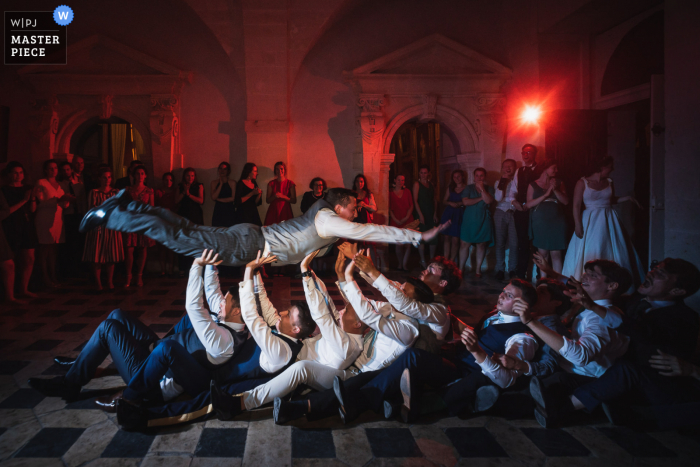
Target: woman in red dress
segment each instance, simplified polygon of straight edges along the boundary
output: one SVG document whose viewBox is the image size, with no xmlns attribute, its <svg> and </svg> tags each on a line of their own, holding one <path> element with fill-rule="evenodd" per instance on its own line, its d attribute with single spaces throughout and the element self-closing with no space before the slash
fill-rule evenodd
<svg viewBox="0 0 700 467">
<path fill-rule="evenodd" d="M 136 276 L 136 284 L 139 288 L 143 286 L 142 274 L 146 263 L 147 255 L 147 248 L 151 247 L 155 245 L 155 241 L 143 235 L 134 233 L 126 233 L 124 241 L 126 248 L 125 262 L 126 270 L 126 276 L 125 287 L 130 287 L 132 278 L 132 270 L 134 261 L 135 251 L 137 249 L 136 260 L 137 267 Z M 127 189 L 133 200 L 137 200 L 154 206 L 154 193 L 153 189 L 146 186 L 145 181 L 147 177 L 145 166 L 139 165 L 133 170 L 134 184 L 127 188 Z"/>
<path fill-rule="evenodd" d="M 390 193 L 389 197 L 390 205 L 389 213 L 390 217 L 390 225 L 395 227 L 402 228 L 414 220 L 413 215 L 413 197 L 411 191 L 405 187 L 405 176 L 401 175 L 396 175 L 394 187 Z M 398 265 L 398 270 L 403 271 L 408 271 L 408 262 L 410 254 L 410 245 L 395 244 L 399 267 Z"/>
<path fill-rule="evenodd" d="M 264 224 L 266 226 L 284 221 L 294 217 L 291 205 L 296 203 L 296 191 L 294 182 L 287 178 L 287 168 L 285 163 L 281 162 L 277 162 L 274 167 L 274 173 L 276 177 L 268 183 L 266 200 L 269 204 Z"/>
</svg>

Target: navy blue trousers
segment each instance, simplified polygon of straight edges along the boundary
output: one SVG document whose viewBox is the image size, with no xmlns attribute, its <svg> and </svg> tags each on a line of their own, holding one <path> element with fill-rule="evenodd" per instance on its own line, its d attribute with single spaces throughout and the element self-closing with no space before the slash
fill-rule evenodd
<svg viewBox="0 0 700 467">
<path fill-rule="evenodd" d="M 99 365 L 110 355 L 118 372 L 127 385 L 149 356 L 149 347 L 160 339 L 148 326 L 119 309 L 115 309 L 97 328 L 66 375 L 65 380 L 70 383 L 82 386 L 88 383 L 94 376 Z"/>
<path fill-rule="evenodd" d="M 439 388 L 461 377 L 465 376 L 463 371 L 459 370 L 455 364 L 439 356 L 420 349 L 411 348 L 406 350 L 400 357 L 378 375 L 362 387 L 359 392 L 361 397 L 357 402 L 360 409 L 371 409 L 375 411 L 380 411 L 384 400 L 392 400 L 400 394 L 400 382 L 403 371 L 408 367 L 411 371 L 412 392 L 412 399 L 419 400 L 413 397 L 413 389 L 418 390 L 422 384 L 427 384 L 433 387 Z"/>
</svg>

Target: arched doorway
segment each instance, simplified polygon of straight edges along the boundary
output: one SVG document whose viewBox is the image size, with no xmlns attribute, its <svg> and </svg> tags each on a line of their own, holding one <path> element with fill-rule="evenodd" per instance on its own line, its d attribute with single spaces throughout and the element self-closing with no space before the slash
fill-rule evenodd
<svg viewBox="0 0 700 467">
<path fill-rule="evenodd" d="M 86 170 L 93 171 L 101 164 L 107 164 L 113 169 L 115 179 L 125 176 L 128 166 L 132 160 L 143 160 L 146 150 L 142 136 L 136 128 L 129 121 L 113 116 L 108 119 L 92 118 L 85 121 L 74 132 L 70 141 L 70 154 L 82 156 L 86 165 Z"/>
</svg>

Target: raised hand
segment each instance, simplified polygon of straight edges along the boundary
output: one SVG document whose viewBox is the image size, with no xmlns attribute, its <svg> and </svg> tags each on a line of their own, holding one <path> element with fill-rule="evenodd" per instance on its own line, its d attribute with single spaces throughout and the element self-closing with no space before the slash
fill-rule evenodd
<svg viewBox="0 0 700 467">
<path fill-rule="evenodd" d="M 269 253 L 262 257 L 262 253 L 259 249 L 256 259 L 248 263 L 246 266 L 247 270 L 249 268 L 253 270 L 265 265 L 273 262 L 277 260 L 276 256 Z"/>
<path fill-rule="evenodd" d="M 554 271 L 548 261 L 538 252 L 533 254 L 533 259 L 538 268 L 548 276 Z"/>
<path fill-rule="evenodd" d="M 348 264 L 344 272 L 346 281 L 353 280 L 353 277 L 356 265 L 354 260 L 353 260 L 348 263 Z M 361 250 L 360 254 L 363 251 Z"/>
<path fill-rule="evenodd" d="M 447 229 L 451 224 L 451 220 L 449 220 L 445 223 L 437 226 L 422 233 L 421 235 L 421 239 L 426 242 L 434 238 L 441 232 Z"/>
<path fill-rule="evenodd" d="M 596 305 L 595 303 L 588 294 L 583 288 L 581 283 L 572 277 L 571 276 L 567 282 L 567 286 L 570 284 L 574 286 L 574 290 L 568 290 L 564 291 L 564 294 L 570 297 L 573 304 L 574 303 L 580 305 L 587 309 L 592 309 Z"/>
<path fill-rule="evenodd" d="M 515 358 L 505 354 L 494 353 L 491 358 L 491 360 L 499 364 L 503 367 L 510 370 L 517 369 L 518 364 L 519 360 Z"/>
<path fill-rule="evenodd" d="M 478 336 L 475 331 L 472 327 L 466 326 L 462 332 L 460 338 L 462 342 L 465 346 L 468 351 L 473 353 L 479 351 L 480 347 L 478 343 Z"/>
<path fill-rule="evenodd" d="M 358 251 L 358 247 L 357 243 L 345 242 L 338 246 L 339 251 L 347 258 L 351 260 L 354 258 Z"/>
<path fill-rule="evenodd" d="M 220 264 L 224 261 L 218 259 L 218 254 L 215 254 L 213 250 L 209 250 L 205 249 L 202 254 L 200 258 L 195 259 L 194 262 L 200 266 L 211 265 L 215 266 Z"/>
<path fill-rule="evenodd" d="M 358 269 L 371 277 L 379 276 L 379 272 L 372 262 L 371 258 L 360 253 L 355 255 L 354 260 L 355 265 Z"/>
<path fill-rule="evenodd" d="M 315 250 L 304 258 L 301 263 L 300 266 L 302 272 L 306 272 L 308 270 L 311 263 L 313 259 L 317 256 L 320 251 L 321 250 Z"/>
<path fill-rule="evenodd" d="M 520 298 L 515 298 L 513 306 L 513 312 L 519 316 L 523 324 L 526 324 L 533 320 L 531 313 L 530 307 L 525 301 Z"/>
</svg>

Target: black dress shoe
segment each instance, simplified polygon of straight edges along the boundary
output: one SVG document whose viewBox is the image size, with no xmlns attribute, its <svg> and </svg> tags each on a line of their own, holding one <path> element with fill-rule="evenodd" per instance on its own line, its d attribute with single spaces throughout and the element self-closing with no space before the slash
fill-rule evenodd
<svg viewBox="0 0 700 467">
<path fill-rule="evenodd" d="M 504 279 L 505 275 L 504 271 L 498 271 L 495 275 L 495 279 L 499 281 L 505 280 Z"/>
<path fill-rule="evenodd" d="M 383 403 L 383 407 L 384 415 L 385 419 L 392 419 L 400 410 L 401 406 L 397 403 L 391 401 L 385 400 Z"/>
<path fill-rule="evenodd" d="M 535 417 L 539 424 L 546 428 L 552 428 L 558 425 L 560 421 L 575 410 L 569 396 L 562 391 L 556 386 L 546 388 L 537 376 L 532 376 L 530 383 L 530 392 L 532 397 L 536 404 L 535 413 Z"/>
<path fill-rule="evenodd" d="M 119 399 L 116 403 L 117 422 L 125 431 L 142 431 L 146 429 L 148 425 L 148 421 L 144 410 L 141 408 L 130 403 L 123 399 Z"/>
<path fill-rule="evenodd" d="M 72 384 L 65 381 L 64 377 L 56 377 L 51 379 L 33 378 L 29 378 L 28 383 L 30 387 L 40 392 L 46 396 L 51 397 L 73 398 L 78 396 L 81 390 L 81 386 Z"/>
<path fill-rule="evenodd" d="M 497 386 L 489 384 L 478 388 L 476 392 L 474 404 L 474 413 L 484 412 L 492 408 L 498 400 L 500 394 L 500 390 Z"/>
<path fill-rule="evenodd" d="M 95 399 L 95 404 L 97 408 L 106 412 L 111 413 L 115 413 L 116 411 L 118 401 L 123 398 L 123 390 L 112 395 L 100 397 Z"/>
<path fill-rule="evenodd" d="M 301 418 L 306 414 L 307 402 L 306 400 L 302 401 L 285 401 L 278 397 L 275 397 L 273 405 L 273 418 L 275 423 L 280 425 Z"/>
<path fill-rule="evenodd" d="M 124 188 L 114 196 L 104 201 L 100 206 L 96 206 L 90 209 L 85 215 L 81 221 L 79 228 L 80 233 L 84 233 L 106 223 L 112 211 L 121 207 L 125 209 L 128 203 L 132 201 L 131 197 Z"/>
<path fill-rule="evenodd" d="M 75 358 L 63 356 L 58 356 L 54 358 L 55 363 L 59 364 L 60 365 L 72 365 L 77 359 Z"/>
<path fill-rule="evenodd" d="M 411 411 L 411 397 L 412 393 L 411 388 L 411 378 L 410 369 L 405 368 L 402 374 L 400 382 L 400 389 L 403 399 L 403 404 L 401 408 L 401 418 L 404 423 L 408 423 L 412 421 L 414 417 Z"/>
<path fill-rule="evenodd" d="M 218 419 L 224 421 L 231 420 L 242 412 L 241 405 L 241 397 L 232 396 L 223 392 L 214 381 L 211 381 L 210 386 L 210 395 L 213 408 L 217 415 Z"/>
<path fill-rule="evenodd" d="M 343 381 L 336 375 L 333 382 L 333 386 L 334 392 L 340 404 L 339 413 L 344 424 L 352 422 L 359 414 L 357 409 L 352 404 L 348 398 L 345 390 Z"/>
</svg>

